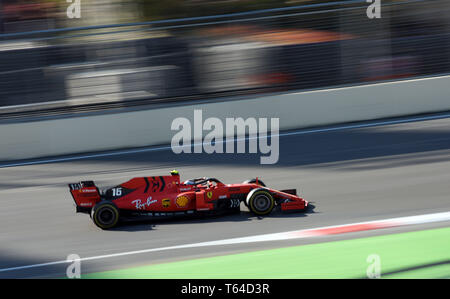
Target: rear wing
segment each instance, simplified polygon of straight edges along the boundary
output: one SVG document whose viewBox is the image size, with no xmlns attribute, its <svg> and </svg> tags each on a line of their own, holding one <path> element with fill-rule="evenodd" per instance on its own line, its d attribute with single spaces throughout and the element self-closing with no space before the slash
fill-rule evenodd
<svg viewBox="0 0 450 299">
<path fill-rule="evenodd" d="M 68 184 L 72 197 L 75 203 L 77 212 L 84 212 L 89 211 L 95 204 L 101 200 L 100 192 L 93 181 L 81 181 L 83 182 Z"/>
</svg>

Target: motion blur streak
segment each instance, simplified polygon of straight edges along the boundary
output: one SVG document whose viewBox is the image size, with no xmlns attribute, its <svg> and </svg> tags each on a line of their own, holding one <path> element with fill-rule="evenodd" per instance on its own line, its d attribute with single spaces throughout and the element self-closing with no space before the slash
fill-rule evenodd
<svg viewBox="0 0 450 299">
<path fill-rule="evenodd" d="M 148 249 L 97 256 L 81 258 L 80 262 L 118 257 L 138 254 L 189 248 L 208 246 L 215 246 L 235 244 L 283 240 L 337 234 L 378 229 L 407 225 L 428 223 L 444 221 L 450 221 L 450 212 L 445 213 L 440 213 L 407 217 L 380 220 L 363 223 L 347 224 L 338 226 L 326 227 L 287 232 L 263 235 L 252 236 L 248 237 L 222 240 L 199 243 L 181 245 L 169 247 Z M 68 261 L 56 261 L 53 262 L 15 267 L 0 269 L 0 272 L 4 272 L 18 270 L 49 266 L 68 263 Z"/>
<path fill-rule="evenodd" d="M 239 1 L 235 4 L 218 6 L 202 1 L 177 1 L 176 8 L 162 1 L 160 15 L 151 8 L 155 4 L 147 1 L 136 3 L 116 1 L 99 4 L 82 3 L 82 18 L 68 19 L 55 4 L 33 0 L 41 5 L 27 5 L 4 0 L 1 8 L 0 27 L 0 60 L 7 62 L 0 65 L 0 108 L 35 103 L 65 107 L 98 105 L 102 103 L 155 103 L 192 100 L 203 100 L 228 96 L 247 95 L 331 87 L 346 84 L 362 84 L 402 78 L 448 74 L 450 70 L 450 20 L 450 3 L 446 0 L 426 1 L 422 0 L 382 1 L 382 19 L 369 19 L 366 14 L 368 4 L 364 1 L 340 1 L 291 6 L 283 1 L 272 1 L 268 4 L 252 1 L 248 7 Z M 284 7 L 262 7 L 276 4 Z M 73 113 L 68 107 L 64 113 Z M 198 14 L 211 12 L 207 16 Z M 175 18 L 182 15 L 186 18 Z"/>
</svg>

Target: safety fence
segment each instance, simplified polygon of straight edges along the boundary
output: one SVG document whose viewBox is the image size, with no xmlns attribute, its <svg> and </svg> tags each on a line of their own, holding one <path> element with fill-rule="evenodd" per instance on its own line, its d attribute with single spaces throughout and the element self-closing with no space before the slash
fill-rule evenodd
<svg viewBox="0 0 450 299">
<path fill-rule="evenodd" d="M 302 90 L 450 73 L 450 2 L 446 0 L 387 1 L 381 1 L 380 19 L 367 14 L 370 3 L 363 1 L 345 1 L 288 7 L 214 16 L 160 21 L 19 32 L 5 32 L 0 35 L 0 106 L 4 108 L 19 105 L 70 101 L 71 105 L 85 105 L 103 103 L 116 103 L 205 99 L 240 94 L 261 94 L 278 91 Z"/>
</svg>

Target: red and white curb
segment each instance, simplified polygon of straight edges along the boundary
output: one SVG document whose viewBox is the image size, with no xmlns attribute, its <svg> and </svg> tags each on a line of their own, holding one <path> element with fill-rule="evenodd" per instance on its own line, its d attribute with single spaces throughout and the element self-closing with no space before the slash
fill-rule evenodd
<svg viewBox="0 0 450 299">
<path fill-rule="evenodd" d="M 411 225 L 446 221 L 450 221 L 450 212 L 445 212 L 439 213 L 403 217 L 364 222 L 316 228 L 270 234 L 259 235 L 247 237 L 228 239 L 209 242 L 197 243 L 195 247 L 205 246 L 224 245 L 243 243 L 284 240 L 305 238 L 321 236 L 341 234 L 353 232 L 375 230 L 377 229 L 390 228 Z"/>
<path fill-rule="evenodd" d="M 165 247 L 123 252 L 119 253 L 81 258 L 80 261 L 89 261 L 140 254 L 162 251 L 190 248 L 212 246 L 231 245 L 235 244 L 274 241 L 295 239 L 308 238 L 320 236 L 343 234 L 353 232 L 367 231 L 386 228 L 390 228 L 429 223 L 446 221 L 450 221 L 450 212 L 437 213 L 379 220 L 373 221 L 356 223 L 299 230 L 285 232 L 244 237 L 205 242 L 188 244 Z M 74 262 L 70 260 L 57 261 L 45 263 L 13 267 L 0 269 L 0 272 L 4 272 L 65 264 Z"/>
</svg>

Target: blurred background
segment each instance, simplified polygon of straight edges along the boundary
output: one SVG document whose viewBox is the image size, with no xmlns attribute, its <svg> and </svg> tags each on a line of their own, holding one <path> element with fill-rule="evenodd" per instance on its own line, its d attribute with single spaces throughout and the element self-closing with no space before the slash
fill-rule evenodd
<svg viewBox="0 0 450 299">
<path fill-rule="evenodd" d="M 210 99 L 216 97 L 320 88 L 351 84 L 364 84 L 385 80 L 442 74 L 450 72 L 450 4 L 449 0 L 406 0 L 400 1 L 382 0 L 381 19 L 368 19 L 366 11 L 370 3 L 362 1 L 244 0 L 134 0 L 80 0 L 81 18 L 67 17 L 67 9 L 72 3 L 61 0 L 0 0 L 0 106 L 4 108 L 24 104 L 51 103 L 55 105 L 69 100 L 71 105 L 118 104 Z"/>
</svg>

